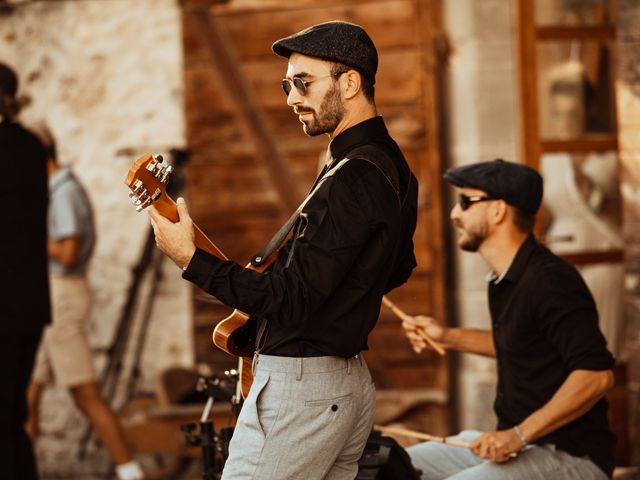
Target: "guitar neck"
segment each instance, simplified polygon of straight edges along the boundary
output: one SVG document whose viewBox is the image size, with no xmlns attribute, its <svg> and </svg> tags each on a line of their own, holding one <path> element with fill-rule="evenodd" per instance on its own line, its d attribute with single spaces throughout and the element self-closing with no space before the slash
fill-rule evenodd
<svg viewBox="0 0 640 480">
<path fill-rule="evenodd" d="M 163 195 L 154 202 L 154 206 L 161 215 L 174 223 L 179 222 L 179 216 L 176 203 L 167 195 Z M 208 237 L 202 232 L 198 226 L 194 224 L 194 231 L 195 237 L 194 242 L 197 247 L 223 260 L 229 260 Z"/>
</svg>

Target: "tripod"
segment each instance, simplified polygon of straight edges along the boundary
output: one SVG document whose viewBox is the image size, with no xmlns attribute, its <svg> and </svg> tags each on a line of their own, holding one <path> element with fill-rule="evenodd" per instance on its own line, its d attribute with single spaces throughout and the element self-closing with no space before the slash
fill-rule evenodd
<svg viewBox="0 0 640 480">
<path fill-rule="evenodd" d="M 132 276 L 126 300 L 117 323 L 111 344 L 107 350 L 108 358 L 106 365 L 99 378 L 104 398 L 112 406 L 119 389 L 124 371 L 125 356 L 131 348 L 129 342 L 134 327 L 136 307 L 141 301 L 141 286 L 146 275 L 150 271 L 149 287 L 142 309 L 142 316 L 133 348 L 128 380 L 124 390 L 123 405 L 133 398 L 140 375 L 140 365 L 151 318 L 152 308 L 162 276 L 162 265 L 164 257 L 155 247 L 155 238 L 153 230 L 149 228 L 138 262 L 132 269 Z M 171 149 L 170 153 L 174 170 L 171 181 L 167 186 L 167 192 L 171 197 L 178 194 L 184 189 L 184 168 L 188 160 L 188 150 Z M 79 442 L 78 453 L 79 460 L 85 458 L 93 435 L 93 427 L 88 423 Z"/>
<path fill-rule="evenodd" d="M 221 429 L 219 435 L 215 435 L 214 423 L 209 418 L 215 399 L 220 399 L 228 401 L 233 405 L 236 418 L 241 404 L 241 397 L 238 392 L 239 386 L 239 375 L 236 370 L 224 371 L 228 380 L 216 378 L 211 379 L 202 377 L 197 381 L 196 390 L 207 393 L 208 397 L 199 424 L 191 423 L 181 425 L 181 429 L 184 433 L 187 445 L 201 447 L 203 468 L 202 473 L 203 480 L 218 480 L 221 476 L 225 461 L 228 456 L 228 446 L 233 433 L 233 427 L 226 427 Z"/>
</svg>

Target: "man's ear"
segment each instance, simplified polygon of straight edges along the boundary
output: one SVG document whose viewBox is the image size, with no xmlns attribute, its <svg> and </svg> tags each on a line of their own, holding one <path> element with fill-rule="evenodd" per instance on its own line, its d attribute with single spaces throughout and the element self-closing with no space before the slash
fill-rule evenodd
<svg viewBox="0 0 640 480">
<path fill-rule="evenodd" d="M 349 70 L 340 76 L 338 80 L 342 82 L 342 89 L 345 99 L 350 99 L 354 97 L 357 93 L 361 91 L 361 78 L 360 73 L 355 70 Z"/>
<path fill-rule="evenodd" d="M 490 209 L 490 221 L 496 225 L 501 223 L 505 221 L 509 215 L 509 207 L 504 200 L 499 200 L 492 202 Z"/>
</svg>

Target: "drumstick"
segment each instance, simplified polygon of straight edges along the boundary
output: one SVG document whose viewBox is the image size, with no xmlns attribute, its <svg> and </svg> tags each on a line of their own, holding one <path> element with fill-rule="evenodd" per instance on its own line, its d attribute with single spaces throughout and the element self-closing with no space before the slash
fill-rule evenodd
<svg viewBox="0 0 640 480">
<path fill-rule="evenodd" d="M 441 437 L 406 429 L 402 428 L 375 425 L 373 429 L 383 434 L 397 435 L 423 440 L 433 441 L 454 446 L 466 448 L 470 448 L 470 443 L 456 440 L 451 440 L 446 437 Z"/>
<path fill-rule="evenodd" d="M 416 331 L 419 336 L 438 353 L 443 356 L 445 352 L 444 348 L 437 342 L 430 337 L 423 329 L 418 327 Z M 383 296 L 382 301 L 385 306 L 392 310 L 392 312 L 402 320 L 406 320 L 410 317 L 385 296 Z"/>
<path fill-rule="evenodd" d="M 413 438 L 421 440 L 433 441 L 444 444 L 465 448 L 470 448 L 470 443 L 468 442 L 453 440 L 446 437 L 441 437 L 415 431 L 402 428 L 374 425 L 374 430 L 384 434 L 404 436 L 409 438 Z M 516 452 L 512 452 L 508 454 L 508 458 L 516 458 L 519 454 Z"/>
</svg>

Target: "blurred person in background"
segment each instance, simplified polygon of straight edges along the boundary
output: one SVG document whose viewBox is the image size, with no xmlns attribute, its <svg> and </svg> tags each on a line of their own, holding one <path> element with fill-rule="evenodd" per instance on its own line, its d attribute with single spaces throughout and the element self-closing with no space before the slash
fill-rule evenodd
<svg viewBox="0 0 640 480">
<path fill-rule="evenodd" d="M 5 480 L 37 478 L 36 462 L 31 442 L 24 429 L 27 412 L 26 391 L 43 328 L 50 320 L 50 311 L 47 268 L 46 232 L 47 224 L 47 182 L 46 151 L 40 140 L 16 120 L 21 105 L 16 96 L 19 78 L 10 66 L 0 62 L 0 161 L 4 181 L 0 183 L 0 203 L 3 207 L 3 232 L 0 239 L 0 375 L 3 384 L 0 390 L 0 470 Z"/>
<path fill-rule="evenodd" d="M 85 273 L 95 245 L 95 232 L 92 207 L 87 193 L 68 166 L 62 166 L 58 163 L 54 139 L 46 127 L 39 132 L 47 151 L 47 168 L 49 183 L 48 234 L 49 278 L 52 311 L 51 324 L 45 328 L 28 391 L 29 417 L 26 429 L 34 441 L 38 433 L 38 414 L 40 399 L 44 388 L 54 377 L 57 384 L 68 388 L 76 405 L 89 420 L 116 464 L 116 473 L 121 480 L 142 480 L 144 476 L 139 464 L 133 460 L 117 417 L 103 397 L 96 380 L 91 350 L 85 328 L 91 307 L 91 293 Z"/>
</svg>

